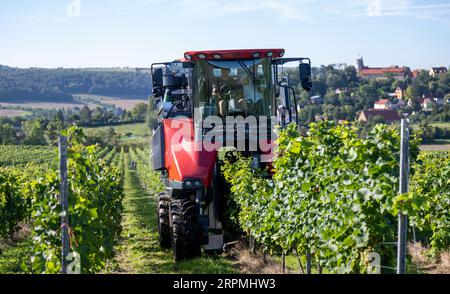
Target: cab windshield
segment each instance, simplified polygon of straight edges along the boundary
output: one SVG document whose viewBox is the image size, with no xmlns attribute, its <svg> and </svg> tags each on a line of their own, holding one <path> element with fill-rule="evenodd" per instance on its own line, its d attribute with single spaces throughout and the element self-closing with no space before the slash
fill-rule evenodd
<svg viewBox="0 0 450 294">
<path fill-rule="evenodd" d="M 225 61 L 201 60 L 196 62 L 195 70 L 197 83 L 195 90 L 197 92 L 196 107 L 198 107 L 203 117 L 212 115 L 216 115 L 221 117 L 242 115 L 247 116 L 251 115 L 268 117 L 272 115 L 272 76 L 270 59 L 264 58 L 263 59 L 247 60 L 233 60 Z"/>
</svg>

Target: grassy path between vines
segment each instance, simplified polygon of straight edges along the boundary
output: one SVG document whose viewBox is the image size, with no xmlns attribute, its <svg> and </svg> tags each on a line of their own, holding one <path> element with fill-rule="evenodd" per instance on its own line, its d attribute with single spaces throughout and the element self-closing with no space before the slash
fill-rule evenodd
<svg viewBox="0 0 450 294">
<path fill-rule="evenodd" d="M 16 274 L 23 273 L 22 262 L 30 266 L 31 247 L 32 245 L 31 236 L 27 235 L 22 238 L 17 243 L 11 244 L 6 245 L 6 242 L 0 240 L 0 274 Z"/>
<path fill-rule="evenodd" d="M 113 271 L 115 273 L 238 273 L 237 268 L 230 259 L 219 256 L 209 256 L 181 262 L 177 263 L 173 262 L 173 256 L 171 250 L 164 250 L 159 247 L 156 213 L 156 193 L 146 191 L 141 187 L 136 170 L 129 169 L 130 154 L 126 154 L 125 173 L 124 189 L 125 193 L 123 218 L 122 223 L 123 228 L 122 237 L 120 243 L 116 248 L 116 254 L 115 265 Z"/>
</svg>

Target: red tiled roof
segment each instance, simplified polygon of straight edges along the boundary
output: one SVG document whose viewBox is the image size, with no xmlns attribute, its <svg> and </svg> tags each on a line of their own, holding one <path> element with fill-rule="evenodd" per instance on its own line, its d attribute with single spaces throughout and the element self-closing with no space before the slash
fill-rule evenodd
<svg viewBox="0 0 450 294">
<path fill-rule="evenodd" d="M 376 100 L 375 104 L 386 104 L 390 103 L 389 99 L 381 99 L 377 101 Z"/>
<path fill-rule="evenodd" d="M 390 67 L 386 68 L 365 68 L 361 69 L 360 74 L 363 75 L 381 75 L 389 73 L 398 74 L 403 74 L 405 73 L 405 69 L 401 67 Z"/>
<path fill-rule="evenodd" d="M 370 117 L 372 117 L 381 116 L 385 121 L 390 122 L 394 121 L 398 121 L 401 119 L 399 115 L 395 110 L 375 109 L 371 108 L 373 109 L 370 109 L 363 111 L 364 115 L 368 121 Z"/>
<path fill-rule="evenodd" d="M 416 69 L 412 71 L 412 77 L 415 78 L 417 77 L 420 72 L 425 71 L 422 69 Z"/>
</svg>

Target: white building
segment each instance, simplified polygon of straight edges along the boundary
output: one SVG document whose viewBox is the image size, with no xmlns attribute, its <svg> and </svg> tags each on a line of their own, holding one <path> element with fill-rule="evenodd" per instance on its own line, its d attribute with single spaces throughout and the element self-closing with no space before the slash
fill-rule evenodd
<svg viewBox="0 0 450 294">
<path fill-rule="evenodd" d="M 374 105 L 374 109 L 392 109 L 392 105 L 390 101 L 387 99 L 381 99 L 377 101 L 376 101 Z"/>
</svg>

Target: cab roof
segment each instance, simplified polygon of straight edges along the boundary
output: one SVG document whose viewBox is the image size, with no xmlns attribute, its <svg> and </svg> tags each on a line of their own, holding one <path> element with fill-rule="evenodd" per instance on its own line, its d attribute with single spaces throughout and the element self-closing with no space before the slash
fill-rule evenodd
<svg viewBox="0 0 450 294">
<path fill-rule="evenodd" d="M 267 57 L 272 58 L 276 58 L 284 56 L 285 50 L 283 49 L 236 49 L 234 50 L 210 50 L 192 51 L 188 51 L 184 53 L 184 58 L 182 61 L 210 60 L 219 60 L 242 59 L 254 59 Z"/>
</svg>

